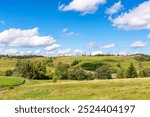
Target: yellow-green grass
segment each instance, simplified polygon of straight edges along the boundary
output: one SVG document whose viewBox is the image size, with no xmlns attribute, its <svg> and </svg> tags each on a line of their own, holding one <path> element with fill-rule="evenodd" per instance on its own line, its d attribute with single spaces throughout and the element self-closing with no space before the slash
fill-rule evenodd
<svg viewBox="0 0 150 117">
<path fill-rule="evenodd" d="M 17 61 L 16 59 L 0 59 L 0 71 L 3 71 L 14 68 Z"/>
<path fill-rule="evenodd" d="M 15 86 L 19 86 L 19 85 L 23 84 L 24 80 L 23 78 L 11 77 L 0 77 L 0 88 L 4 87 Z"/>
<path fill-rule="evenodd" d="M 98 99 L 103 100 L 103 99 L 108 100 L 110 99 L 115 100 L 127 100 L 131 99 L 136 100 L 134 99 L 146 100 L 150 99 L 150 78 L 141 78 L 137 79 L 123 79 L 107 80 L 103 80 L 83 81 L 67 81 L 69 82 L 47 83 L 38 84 L 22 85 L 12 90 L 6 90 L 0 91 L 0 99 L 9 99 L 7 100 L 13 99 L 18 100 L 23 99 L 28 100 L 26 99 L 37 100 L 35 99 L 42 100 L 59 100 L 57 99 L 64 100 L 90 100 L 88 99 L 95 100 L 93 99 L 100 100 Z"/>
<path fill-rule="evenodd" d="M 137 70 L 138 72 L 139 68 L 139 64 L 140 62 L 143 66 L 143 68 L 150 68 L 150 61 L 139 61 L 135 60 L 133 56 L 67 56 L 65 57 L 58 57 L 54 59 L 54 63 L 57 64 L 58 62 L 62 62 L 70 64 L 75 60 L 78 59 L 76 60 L 80 60 L 82 61 L 78 64 L 70 68 L 71 69 L 73 69 L 79 66 L 81 66 L 86 63 L 90 63 L 94 64 L 98 63 L 106 65 L 109 65 L 112 69 L 117 70 L 121 69 L 118 67 L 117 66 L 118 63 L 120 63 L 123 69 L 128 69 L 128 68 L 131 62 L 132 63 L 133 63 Z"/>
</svg>

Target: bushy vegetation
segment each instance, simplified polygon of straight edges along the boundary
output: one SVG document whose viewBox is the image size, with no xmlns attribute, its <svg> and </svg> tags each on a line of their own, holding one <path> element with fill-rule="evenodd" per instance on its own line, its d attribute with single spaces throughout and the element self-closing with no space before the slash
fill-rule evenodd
<svg viewBox="0 0 150 117">
<path fill-rule="evenodd" d="M 80 60 L 76 60 L 78 59 L 74 60 L 71 64 L 71 66 L 74 66 L 80 63 L 82 61 Z"/>
<path fill-rule="evenodd" d="M 49 79 L 48 75 L 47 77 L 46 74 L 46 66 L 41 62 L 35 61 L 37 62 L 33 62 L 29 60 L 21 60 L 19 61 L 18 61 L 16 65 L 15 70 L 16 75 L 22 77 L 32 79 Z"/>
<path fill-rule="evenodd" d="M 109 67 L 105 65 L 104 66 L 97 68 L 96 71 L 95 75 L 97 79 L 111 79 L 112 78 L 111 75 L 111 71 Z"/>
<path fill-rule="evenodd" d="M 135 55 L 134 58 L 138 61 L 150 61 L 150 56 L 149 55 L 139 54 L 140 55 Z"/>
</svg>

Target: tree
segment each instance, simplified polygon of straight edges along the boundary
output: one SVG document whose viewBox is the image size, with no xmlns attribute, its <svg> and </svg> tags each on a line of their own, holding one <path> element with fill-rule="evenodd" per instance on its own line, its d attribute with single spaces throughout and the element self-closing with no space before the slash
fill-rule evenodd
<svg viewBox="0 0 150 117">
<path fill-rule="evenodd" d="M 127 78 L 134 78 L 138 76 L 136 70 L 136 69 L 133 64 L 134 63 L 131 63 L 127 71 Z"/>
<path fill-rule="evenodd" d="M 32 79 L 49 79 L 48 75 L 47 77 L 46 74 L 46 64 L 45 66 L 42 62 L 34 61 L 25 60 L 21 60 L 17 62 L 15 69 L 16 75 L 22 77 Z"/>
<path fill-rule="evenodd" d="M 103 65 L 103 66 L 96 69 L 96 71 L 95 75 L 97 79 L 111 79 L 112 77 L 111 76 L 111 72 L 110 68 L 106 65 Z"/>
<path fill-rule="evenodd" d="M 75 80 L 86 80 L 87 78 L 87 76 L 85 72 L 82 68 L 83 67 L 79 67 L 75 69 L 75 71 L 74 69 L 70 75 L 70 79 Z"/>
<path fill-rule="evenodd" d="M 59 62 L 56 67 L 55 71 L 56 75 L 57 73 L 58 79 L 63 80 L 67 80 L 68 78 L 68 71 L 69 65 L 65 64 L 66 63 Z"/>
</svg>

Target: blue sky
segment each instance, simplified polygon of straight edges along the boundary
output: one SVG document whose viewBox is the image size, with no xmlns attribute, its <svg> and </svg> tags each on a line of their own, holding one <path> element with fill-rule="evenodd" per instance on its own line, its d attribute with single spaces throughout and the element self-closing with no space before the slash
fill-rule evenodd
<svg viewBox="0 0 150 117">
<path fill-rule="evenodd" d="M 56 55 L 80 55 L 84 53 L 93 55 L 98 54 L 105 53 L 122 54 L 126 54 L 141 53 L 150 54 L 149 49 L 150 35 L 150 0 L 133 0 L 135 1 L 127 0 L 1 0 L 0 9 L 0 54 L 13 54 L 17 55 L 26 54 L 39 54 L 51 56 Z"/>
</svg>

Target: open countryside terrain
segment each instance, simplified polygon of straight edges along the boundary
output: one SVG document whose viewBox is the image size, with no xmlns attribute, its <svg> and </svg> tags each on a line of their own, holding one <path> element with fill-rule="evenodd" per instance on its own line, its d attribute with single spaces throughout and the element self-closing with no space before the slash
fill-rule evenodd
<svg viewBox="0 0 150 117">
<path fill-rule="evenodd" d="M 133 78 L 125 79 L 127 78 L 121 79 L 99 80 L 98 79 L 92 80 L 87 81 L 87 80 L 82 81 L 70 80 L 58 80 L 58 81 L 54 83 L 51 79 L 49 80 L 34 80 L 22 78 L 11 77 L 1 76 L 0 79 L 0 99 L 2 100 L 6 99 L 9 100 L 14 99 L 21 100 L 25 100 L 29 99 L 33 100 L 37 99 L 42 100 L 51 99 L 53 100 L 58 99 L 62 100 L 66 99 L 68 100 L 72 99 L 75 100 L 82 99 L 80 100 L 97 99 L 107 99 L 105 100 L 112 99 L 126 99 L 124 100 L 133 99 L 141 99 L 145 100 L 150 99 L 150 79 L 149 77 L 145 78 Z M 93 71 L 93 69 L 102 65 L 109 65 L 114 71 L 118 69 L 117 64 L 120 63 L 123 68 L 126 69 L 129 67 L 130 63 L 134 64 L 138 72 L 138 69 L 139 61 L 137 60 L 132 56 L 82 56 L 80 57 L 57 57 L 53 59 L 53 66 L 47 66 L 48 71 L 53 71 L 55 66 L 60 62 L 67 63 L 65 64 L 70 64 L 76 59 L 80 60 L 80 63 L 69 68 L 70 70 L 76 68 L 80 66 L 86 71 L 94 72 Z M 1 59 L 1 64 L 0 71 L 4 72 L 5 70 L 14 68 L 18 60 L 17 59 L 13 59 L 5 58 L 6 59 Z M 144 68 L 150 68 L 150 61 L 140 61 Z M 29 60 L 36 61 L 42 61 L 48 59 L 46 58 L 43 57 L 39 58 L 33 58 Z M 9 65 L 5 63 L 9 62 Z M 4 88 L 4 87 L 9 87 L 5 89 Z"/>
</svg>

